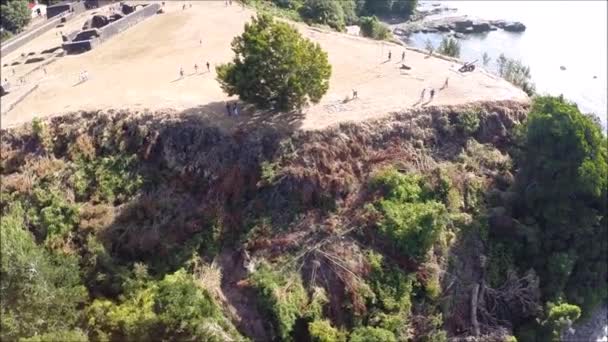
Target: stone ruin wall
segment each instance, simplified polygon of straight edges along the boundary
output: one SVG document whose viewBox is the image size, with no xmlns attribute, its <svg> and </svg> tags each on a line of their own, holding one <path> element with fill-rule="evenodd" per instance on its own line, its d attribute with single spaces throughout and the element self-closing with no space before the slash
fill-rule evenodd
<svg viewBox="0 0 608 342">
<path fill-rule="evenodd" d="M 63 44 L 63 49 L 69 53 L 78 53 L 90 50 L 119 33 L 135 25 L 141 21 L 154 15 L 161 9 L 161 5 L 158 3 L 153 3 L 145 6 L 103 27 L 97 29 L 99 33 L 99 37 L 91 36 L 89 40 L 73 41 Z M 78 32 L 75 36 L 82 32 Z"/>
</svg>

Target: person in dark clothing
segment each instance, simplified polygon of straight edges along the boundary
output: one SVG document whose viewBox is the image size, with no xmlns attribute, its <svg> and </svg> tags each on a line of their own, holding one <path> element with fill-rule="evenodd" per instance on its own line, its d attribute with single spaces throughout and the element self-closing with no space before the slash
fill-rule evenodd
<svg viewBox="0 0 608 342">
<path fill-rule="evenodd" d="M 434 97 L 435 91 L 436 90 L 432 89 L 430 91 L 430 99 L 432 100 Z"/>
<path fill-rule="evenodd" d="M 226 102 L 226 107 L 227 115 L 230 116 L 231 116 L 231 108 L 229 102 Z"/>
<path fill-rule="evenodd" d="M 388 56 L 388 60 L 391 60 L 392 54 L 391 50 L 390 52 L 389 50 Z"/>
<path fill-rule="evenodd" d="M 207 61 L 206 66 L 209 73 L 210 71 L 210 63 L 208 62 Z"/>
<path fill-rule="evenodd" d="M 402 57 L 401 61 L 403 62 L 405 57 L 405 52 L 402 52 Z"/>
</svg>

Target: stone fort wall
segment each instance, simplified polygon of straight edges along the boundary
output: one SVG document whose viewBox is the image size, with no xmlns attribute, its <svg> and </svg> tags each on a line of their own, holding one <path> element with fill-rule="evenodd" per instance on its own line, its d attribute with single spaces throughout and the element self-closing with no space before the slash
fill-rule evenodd
<svg viewBox="0 0 608 342">
<path fill-rule="evenodd" d="M 98 29 L 99 33 L 99 37 L 92 36 L 87 40 L 73 41 L 63 44 L 63 49 L 69 53 L 79 53 L 90 50 L 119 33 L 156 14 L 161 7 L 160 3 L 153 3 L 145 6 L 103 27 Z"/>
</svg>

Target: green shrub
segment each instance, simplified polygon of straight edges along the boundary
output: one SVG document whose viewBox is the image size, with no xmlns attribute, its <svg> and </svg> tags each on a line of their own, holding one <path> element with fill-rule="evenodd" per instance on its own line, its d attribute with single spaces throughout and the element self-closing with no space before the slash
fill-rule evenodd
<svg viewBox="0 0 608 342">
<path fill-rule="evenodd" d="M 32 121 L 32 131 L 34 136 L 42 147 L 48 153 L 52 152 L 53 146 L 52 139 L 45 122 L 44 122 L 38 118 L 34 118 Z"/>
<path fill-rule="evenodd" d="M 312 342 L 345 342 L 346 338 L 345 334 L 340 331 L 332 326 L 328 320 L 316 320 L 309 323 L 308 327 L 310 336 Z"/>
<path fill-rule="evenodd" d="M 150 280 L 144 272 L 136 272 L 136 277 L 129 280 L 126 293 L 117 305 L 107 300 L 96 300 L 86 309 L 86 323 L 91 337 L 96 340 L 103 339 L 118 340 L 199 340 L 217 342 L 241 338 L 234 327 L 223 315 L 220 308 L 207 291 L 197 284 L 192 276 L 182 269 L 172 274 L 167 275 L 160 281 Z"/>
<path fill-rule="evenodd" d="M 379 40 L 384 40 L 390 38 L 391 34 L 389 29 L 385 26 L 374 16 L 370 17 L 360 17 L 360 28 L 361 32 L 364 36 Z"/>
<path fill-rule="evenodd" d="M 460 57 L 460 48 L 461 50 L 460 44 L 457 39 L 448 37 L 444 37 L 440 44 L 438 50 L 437 48 L 437 52 L 443 55 L 444 55 L 457 58 Z"/>
<path fill-rule="evenodd" d="M 233 62 L 217 66 L 217 78 L 223 90 L 230 95 L 238 94 L 241 100 L 252 103 L 261 108 L 270 108 L 287 111 L 300 108 L 309 102 L 318 103 L 329 87 L 329 80 L 331 73 L 331 66 L 328 61 L 327 54 L 321 49 L 320 45 L 302 37 L 296 29 L 287 23 L 274 21 L 269 15 L 261 15 L 245 25 L 244 33 L 233 40 L 232 49 L 235 54 Z"/>
<path fill-rule="evenodd" d="M 0 30 L 0 42 L 3 42 L 9 40 L 13 35 L 10 31 L 6 30 L 2 30 L 1 32 Z"/>
<path fill-rule="evenodd" d="M 272 3 L 282 8 L 291 9 L 296 9 L 296 10 L 302 6 L 303 0 L 272 0 Z"/>
<path fill-rule="evenodd" d="M 287 273 L 280 273 L 271 269 L 269 265 L 265 264 L 261 264 L 254 274 L 251 276 L 251 280 L 258 294 L 262 308 L 271 319 L 276 335 L 282 340 L 288 339 L 298 318 L 302 317 L 305 311 L 307 303 L 307 295 L 300 278 L 299 275 Z"/>
<path fill-rule="evenodd" d="M 555 304 L 550 302 L 547 305 L 547 316 L 543 324 L 547 328 L 550 330 L 553 340 L 558 341 L 561 333 L 563 329 L 567 328 L 581 316 L 581 310 L 578 306 L 566 303 L 559 303 Z"/>
<path fill-rule="evenodd" d="M 31 12 L 28 6 L 28 1 L 24 0 L 14 0 L 10 1 L 3 1 L 0 7 L 0 26 L 6 30 L 17 33 L 27 26 L 31 19 Z"/>
<path fill-rule="evenodd" d="M 456 117 L 456 121 L 455 125 L 458 130 L 463 134 L 467 136 L 471 136 L 478 131 L 480 123 L 479 114 L 473 111 L 468 111 L 461 113 Z"/>
<path fill-rule="evenodd" d="M 308 21 L 329 26 L 339 31 L 343 31 L 345 28 L 345 22 L 343 9 L 339 2 L 331 0 L 306 0 L 300 9 L 300 13 L 303 18 Z"/>
<path fill-rule="evenodd" d="M 405 318 L 408 316 L 411 308 L 410 296 L 412 291 L 412 277 L 407 275 L 397 267 L 385 263 L 381 254 L 370 252 L 368 256 L 371 271 L 369 275 L 368 282 L 375 295 L 374 301 L 376 306 L 388 313 L 403 313 Z"/>
<path fill-rule="evenodd" d="M 0 295 L 0 340 L 5 341 L 13 341 L 21 338 L 73 329 L 79 318 L 78 307 L 84 303 L 87 297 L 86 289 L 81 285 L 77 260 L 73 256 L 51 253 L 45 247 L 36 244 L 32 235 L 25 227 L 25 213 L 20 202 L 14 202 L 4 209 L 0 218 L 0 249 L 2 253 L 0 260 L 0 274 L 2 279 Z"/>
<path fill-rule="evenodd" d="M 558 97 L 537 97 L 534 101 L 521 135 L 519 143 L 523 148 L 517 160 L 520 169 L 516 179 L 518 198 L 515 207 L 516 219 L 536 222 L 529 227 L 528 235 L 536 237 L 528 240 L 517 256 L 517 264 L 521 269 L 533 268 L 539 273 L 544 300 L 550 301 L 562 296 L 569 302 L 581 306 L 607 297 L 606 287 L 602 280 L 608 277 L 605 256 L 608 252 L 607 206 L 608 172 L 608 142 L 600 127 L 587 116 L 582 114 L 576 106 Z M 583 306 L 583 312 L 592 308 Z"/>
<path fill-rule="evenodd" d="M 531 79 L 530 67 L 524 65 L 521 61 L 508 58 L 502 53 L 496 61 L 498 68 L 498 74 L 505 79 L 516 86 L 519 87 L 530 96 L 535 95 L 535 86 Z"/>
<path fill-rule="evenodd" d="M 373 188 L 381 189 L 384 197 L 374 203 L 374 207 L 381 215 L 378 223 L 379 233 L 392 243 L 398 252 L 415 260 L 423 261 L 428 251 L 437 240 L 447 223 L 447 211 L 444 205 L 438 202 L 422 198 L 421 180 L 415 176 L 402 174 L 393 169 L 387 169 L 374 176 L 371 182 Z"/>
<path fill-rule="evenodd" d="M 104 202 L 113 204 L 125 202 L 139 190 L 143 183 L 141 176 L 136 172 L 137 160 L 137 156 L 114 155 L 91 160 L 87 160 L 81 159 L 77 161 L 75 169 L 70 179 L 71 184 L 78 199 L 87 200 L 90 198 L 95 202 Z"/>
<path fill-rule="evenodd" d="M 88 342 L 89 340 L 86 334 L 80 330 L 63 330 L 59 331 L 55 331 L 27 338 L 23 338 L 18 341 L 20 342 L 55 342 L 59 341 L 72 342 Z"/>
<path fill-rule="evenodd" d="M 397 340 L 394 334 L 387 330 L 381 328 L 371 327 L 358 327 L 351 333 L 350 337 L 349 342 L 396 342 Z"/>
<path fill-rule="evenodd" d="M 68 202 L 63 193 L 56 188 L 40 187 L 35 187 L 32 196 L 28 202 L 27 219 L 37 236 L 49 243 L 57 239 L 62 239 L 71 231 L 76 227 L 79 221 L 79 214 L 77 206 Z"/>
</svg>

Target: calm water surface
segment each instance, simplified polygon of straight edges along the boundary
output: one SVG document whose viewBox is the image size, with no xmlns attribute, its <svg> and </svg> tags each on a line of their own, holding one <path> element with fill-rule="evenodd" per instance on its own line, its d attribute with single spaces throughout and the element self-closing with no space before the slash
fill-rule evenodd
<svg viewBox="0 0 608 342">
<path fill-rule="evenodd" d="M 531 68 L 532 78 L 539 93 L 555 95 L 563 94 L 566 98 L 576 103 L 583 112 L 597 114 L 606 129 L 608 86 L 607 75 L 608 1 L 422 1 L 420 6 L 429 7 L 433 2 L 458 10 L 447 15 L 464 15 L 486 19 L 500 19 L 520 21 L 528 27 L 524 33 L 511 33 L 500 30 L 483 34 L 467 35 L 461 42 L 461 59 L 468 61 L 479 59 L 477 66 L 481 65 L 481 57 L 485 51 L 492 59 L 487 67 L 489 69 L 495 68 L 496 58 L 503 52 L 507 57 L 519 59 Z M 426 39 L 430 39 L 437 47 L 442 38 L 442 34 L 413 34 L 407 42 L 416 47 L 424 48 Z M 560 66 L 566 66 L 566 71 L 560 70 Z M 427 17 L 433 20 L 439 16 Z"/>
</svg>

